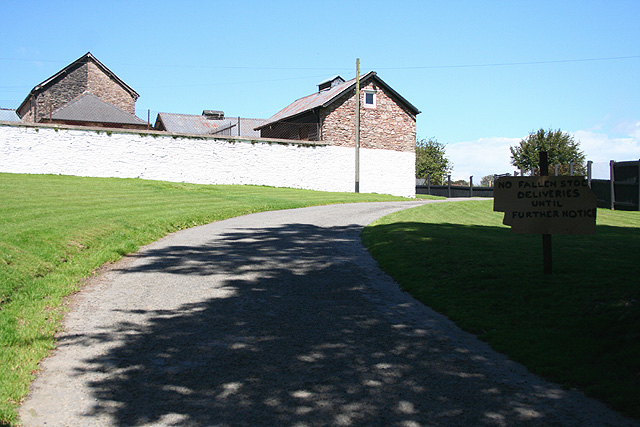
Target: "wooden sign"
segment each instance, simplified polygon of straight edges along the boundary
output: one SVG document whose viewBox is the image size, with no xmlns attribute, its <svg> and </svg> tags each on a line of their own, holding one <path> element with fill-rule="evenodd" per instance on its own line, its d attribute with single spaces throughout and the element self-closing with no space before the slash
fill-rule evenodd
<svg viewBox="0 0 640 427">
<path fill-rule="evenodd" d="M 585 178 L 578 176 L 535 176 L 531 177 L 502 177 L 497 180 L 494 187 L 494 211 L 505 212 L 503 223 L 510 226 L 513 233 L 551 234 L 595 234 L 597 206 L 597 200 L 595 194 L 591 191 Z"/>
</svg>

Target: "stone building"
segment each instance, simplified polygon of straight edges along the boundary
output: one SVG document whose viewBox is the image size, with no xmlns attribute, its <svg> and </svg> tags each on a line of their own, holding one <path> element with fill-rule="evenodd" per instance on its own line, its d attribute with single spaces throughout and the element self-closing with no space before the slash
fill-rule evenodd
<svg viewBox="0 0 640 427">
<path fill-rule="evenodd" d="M 147 129 L 147 122 L 135 117 L 135 103 L 140 95 L 136 92 L 98 60 L 89 52 L 67 66 L 43 82 L 33 88 L 18 108 L 17 113 L 23 122 L 38 123 L 58 123 L 89 126 Z"/>
<path fill-rule="evenodd" d="M 355 113 L 356 109 L 355 92 L 356 79 L 346 81 L 338 75 L 319 84 L 316 93 L 297 100 L 274 115 L 257 128 L 265 138 L 278 138 L 320 141 L 339 146 L 355 146 Z M 416 116 L 421 112 L 383 81 L 372 71 L 360 77 L 360 144 L 361 148 L 380 149 L 399 151 L 415 151 L 416 125 Z"/>
</svg>

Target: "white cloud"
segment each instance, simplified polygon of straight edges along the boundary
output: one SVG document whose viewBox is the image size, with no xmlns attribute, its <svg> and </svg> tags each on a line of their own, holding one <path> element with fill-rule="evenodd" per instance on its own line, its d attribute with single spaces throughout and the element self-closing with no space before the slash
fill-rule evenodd
<svg viewBox="0 0 640 427">
<path fill-rule="evenodd" d="M 451 143 L 447 144 L 445 149 L 446 155 L 453 163 L 452 181 L 460 179 L 468 180 L 470 176 L 474 176 L 474 183 L 479 183 L 482 177 L 491 174 L 512 173 L 515 169 L 510 163 L 510 152 L 509 147 L 518 144 L 522 138 L 491 137 L 487 138 L 480 138 L 475 141 Z"/>
<path fill-rule="evenodd" d="M 510 163 L 510 152 L 509 147 L 517 145 L 525 136 L 517 138 L 498 137 L 480 138 L 475 141 L 448 143 L 446 147 L 446 155 L 453 163 L 452 180 L 464 179 L 468 180 L 470 175 L 474 177 L 474 183 L 479 183 L 481 178 L 489 174 L 512 173 L 515 169 Z M 623 137 L 612 137 L 605 133 L 591 130 L 580 130 L 572 133 L 576 140 L 580 141 L 580 148 L 585 154 L 587 160 L 593 161 L 593 178 L 608 178 L 609 160 L 623 161 L 640 159 L 640 121 L 622 123 L 616 127 L 615 132 Z"/>
<path fill-rule="evenodd" d="M 580 148 L 585 154 L 586 159 L 594 162 L 592 168 L 592 178 L 609 178 L 609 164 L 610 160 L 623 161 L 640 159 L 640 122 L 630 123 L 624 125 L 624 133 L 629 136 L 617 138 L 613 138 L 606 134 L 590 131 L 576 131 L 574 134 L 575 139 L 580 141 Z M 623 130 L 620 126 L 619 130 Z"/>
<path fill-rule="evenodd" d="M 640 121 L 629 121 L 627 122 L 623 122 L 618 124 L 614 130 L 620 133 L 625 134 L 640 141 Z"/>
<path fill-rule="evenodd" d="M 588 160 L 599 162 L 613 160 L 637 160 L 640 156 L 640 130 L 635 132 L 637 135 L 631 135 L 627 137 L 617 138 L 612 138 L 606 134 L 589 131 L 578 131 L 574 133 L 575 139 L 580 141 L 580 147 L 585 154 Z"/>
</svg>

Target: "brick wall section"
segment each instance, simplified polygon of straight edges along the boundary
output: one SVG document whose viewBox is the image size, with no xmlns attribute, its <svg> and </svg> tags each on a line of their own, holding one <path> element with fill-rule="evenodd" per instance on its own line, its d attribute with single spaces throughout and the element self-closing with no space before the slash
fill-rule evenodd
<svg viewBox="0 0 640 427">
<path fill-rule="evenodd" d="M 88 62 L 87 91 L 102 99 L 102 100 L 115 106 L 135 116 L 135 100 L 130 93 L 107 75 L 93 62 Z"/>
<path fill-rule="evenodd" d="M 415 151 L 416 123 L 417 118 L 397 104 L 391 96 L 382 88 L 376 85 L 376 109 L 364 108 L 364 89 L 374 89 L 374 82 L 361 86 L 361 109 L 360 113 L 361 129 L 361 148 L 382 149 L 400 151 Z M 323 140 L 340 146 L 355 147 L 355 93 L 348 93 L 321 112 L 322 134 Z"/>
<path fill-rule="evenodd" d="M 78 96 L 85 92 L 91 93 L 105 101 L 112 104 L 129 113 L 135 114 L 135 99 L 121 86 L 100 70 L 97 65 L 90 61 L 81 64 L 71 70 L 48 87 L 44 91 L 37 93 L 31 101 L 28 112 L 22 118 L 22 122 L 36 122 L 43 118 L 48 118 L 51 112 L 67 104 Z"/>
</svg>

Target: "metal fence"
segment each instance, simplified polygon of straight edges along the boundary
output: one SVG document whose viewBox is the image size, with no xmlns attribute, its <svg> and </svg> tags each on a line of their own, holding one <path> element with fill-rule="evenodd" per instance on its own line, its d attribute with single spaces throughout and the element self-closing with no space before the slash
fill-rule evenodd
<svg viewBox="0 0 640 427">
<path fill-rule="evenodd" d="M 323 141 L 320 123 L 314 122 L 277 122 L 270 125 L 260 128 L 260 136 L 264 138 L 288 139 L 292 140 L 313 141 Z"/>
<path fill-rule="evenodd" d="M 447 177 L 447 185 L 431 185 L 431 178 L 429 177 L 425 180 L 416 180 L 416 194 L 438 196 L 450 198 L 479 197 L 493 197 L 494 187 L 476 186 L 473 185 L 473 177 L 470 177 L 469 181 L 470 185 L 466 186 L 456 185 L 451 185 L 451 178 L 449 174 Z"/>
<path fill-rule="evenodd" d="M 459 185 L 451 184 L 451 175 L 441 175 L 432 178 L 429 174 L 428 179 L 416 179 L 416 194 L 420 194 L 447 197 L 493 197 L 493 185 L 498 178 L 504 176 L 511 176 L 511 172 L 503 174 L 493 174 L 488 186 L 473 186 L 473 176 L 469 177 L 469 185 Z M 584 173 L 584 166 L 572 163 L 565 165 L 552 165 L 549 169 L 554 176 L 567 175 L 573 175 L 577 173 Z M 524 176 L 524 172 L 520 170 L 513 171 L 513 176 Z M 446 182 L 446 184 L 432 185 L 431 182 Z M 532 174 L 539 175 L 539 170 L 535 169 Z"/>
<path fill-rule="evenodd" d="M 81 126 L 140 129 L 153 129 L 153 118 L 151 109 L 141 111 L 141 117 L 106 102 L 88 93 L 84 93 L 71 101 L 57 106 L 52 100 L 26 104 L 28 109 L 21 112 L 22 116 L 19 116 L 17 108 L 21 105 L 18 101 L 0 101 L 0 120 L 15 122 L 39 123 Z"/>
<path fill-rule="evenodd" d="M 16 108 L 20 105 L 19 101 L 0 100 L 0 121 L 18 122 L 22 120 L 20 118 L 16 112 Z"/>
<path fill-rule="evenodd" d="M 614 210 L 627 210 L 640 211 L 640 160 L 630 161 L 621 161 L 619 162 L 611 160 L 609 168 L 610 179 L 589 179 L 592 190 L 596 195 L 598 202 L 598 207 L 607 208 Z M 590 173 L 590 164 L 588 168 Z"/>
<path fill-rule="evenodd" d="M 451 198 L 478 197 L 493 197 L 493 187 L 477 187 L 453 185 L 434 185 L 430 186 L 424 185 L 416 185 L 416 194 L 439 196 Z"/>
<path fill-rule="evenodd" d="M 597 199 L 597 207 L 615 210 L 627 210 L 640 211 L 640 160 L 628 161 L 613 161 L 609 162 L 609 179 L 592 179 L 592 170 L 593 162 L 587 162 L 586 173 L 589 184 Z M 416 194 L 430 195 L 448 197 L 493 197 L 493 186 L 485 187 L 473 186 L 473 176 L 469 180 L 469 186 L 451 185 L 450 175 L 446 177 L 448 182 L 446 185 L 431 185 L 431 179 L 421 180 L 416 180 Z M 571 165 L 554 165 L 549 168 L 555 176 L 563 174 L 571 175 L 583 169 L 575 168 Z M 513 175 L 518 175 L 517 170 Z M 495 175 L 495 179 L 501 175 Z"/>
</svg>

